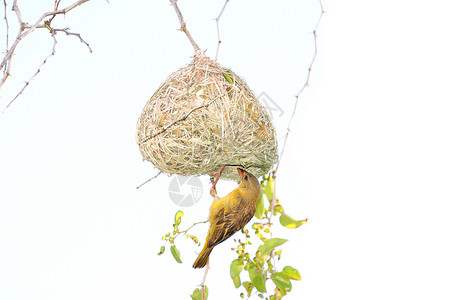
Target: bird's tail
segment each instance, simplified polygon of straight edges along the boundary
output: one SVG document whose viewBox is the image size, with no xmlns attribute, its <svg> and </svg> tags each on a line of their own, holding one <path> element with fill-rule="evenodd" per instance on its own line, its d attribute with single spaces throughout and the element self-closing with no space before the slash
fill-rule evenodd
<svg viewBox="0 0 452 300">
<path fill-rule="evenodd" d="M 203 249 L 196 260 L 193 265 L 193 268 L 203 268 L 207 263 L 209 259 L 209 256 L 213 248 L 207 247 L 207 241 Z"/>
</svg>

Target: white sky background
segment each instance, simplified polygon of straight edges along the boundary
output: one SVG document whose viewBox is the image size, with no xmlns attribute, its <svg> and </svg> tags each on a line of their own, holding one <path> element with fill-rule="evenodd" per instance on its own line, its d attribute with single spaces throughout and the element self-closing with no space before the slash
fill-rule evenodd
<svg viewBox="0 0 452 300">
<path fill-rule="evenodd" d="M 319 54 L 310 85 L 302 97 L 278 177 L 278 194 L 288 213 L 297 218 L 309 218 L 308 223 L 297 230 L 280 229 L 274 235 L 289 239 L 284 248 L 279 268 L 287 264 L 300 269 L 303 279 L 295 284 L 287 299 L 451 299 L 452 263 L 450 212 L 452 169 L 451 115 L 452 111 L 452 22 L 450 1 L 350 1 L 326 1 L 324 19 L 319 29 Z M 151 164 L 142 161 L 134 138 L 136 121 L 146 101 L 169 74 L 190 61 L 193 50 L 183 33 L 177 31 L 178 21 L 169 1 L 112 1 L 89 2 L 69 13 L 64 20 L 56 19 L 52 25 L 70 26 L 72 31 L 81 33 L 95 51 L 92 55 L 76 38 L 58 34 L 57 52 L 23 94 L 0 118 L 0 299 L 187 299 L 202 279 L 203 271 L 190 268 L 199 249 L 188 241 L 178 241 L 184 264 L 177 264 L 169 252 L 157 257 L 163 233 L 170 230 L 174 214 L 180 208 L 170 201 L 168 191 L 169 178 L 162 176 L 137 191 L 135 187 L 156 173 Z M 231 1 L 221 20 L 222 44 L 218 61 L 245 78 L 256 94 L 264 91 L 284 109 L 284 116 L 275 120 L 281 142 L 293 104 L 294 96 L 303 84 L 313 52 L 312 30 L 319 13 L 318 1 Z M 35 33 L 20 44 L 13 61 L 12 75 L 0 92 L 0 109 L 4 108 L 52 48 L 52 38 L 43 31 Z M 193 36 L 210 57 L 215 56 L 217 38 L 215 19 L 224 1 L 181 1 L 180 6 Z M 207 281 L 210 291 L 209 299 L 239 299 L 229 275 L 229 265 L 234 256 L 232 239 L 216 247 L 211 256 L 211 268 Z M 210 203 L 208 178 L 203 176 L 204 194 L 200 202 L 184 211 L 183 228 L 206 218 Z M 53 1 L 23 1 L 21 5 L 24 18 L 31 21 L 53 7 Z M 220 182 L 219 192 L 222 196 L 234 188 L 234 182 Z M 200 226 L 195 232 L 203 241 L 207 227 Z M 2 39 L 5 25 L 0 21 Z M 11 13 L 10 26 L 16 22 Z"/>
</svg>

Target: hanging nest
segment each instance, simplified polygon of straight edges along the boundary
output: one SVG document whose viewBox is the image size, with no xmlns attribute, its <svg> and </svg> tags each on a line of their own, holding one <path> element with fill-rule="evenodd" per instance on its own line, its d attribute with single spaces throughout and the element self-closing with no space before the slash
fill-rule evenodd
<svg viewBox="0 0 452 300">
<path fill-rule="evenodd" d="M 237 180 L 238 176 L 235 166 L 244 166 L 257 177 L 266 174 L 273 164 L 277 162 L 277 143 L 275 130 L 267 112 L 250 89 L 244 80 L 230 70 L 223 67 L 206 56 L 201 51 L 197 51 L 191 63 L 175 72 L 163 83 L 146 104 L 138 121 L 136 139 L 143 157 L 160 170 L 169 174 L 190 175 L 208 174 L 218 171 L 222 165 L 227 165 L 222 174 L 222 178 Z"/>
</svg>

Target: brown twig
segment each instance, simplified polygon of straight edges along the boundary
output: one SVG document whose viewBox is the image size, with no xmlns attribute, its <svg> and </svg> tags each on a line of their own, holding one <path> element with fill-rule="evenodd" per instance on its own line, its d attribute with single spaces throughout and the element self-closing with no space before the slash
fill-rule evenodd
<svg viewBox="0 0 452 300">
<path fill-rule="evenodd" d="M 177 0 L 169 0 L 173 6 L 179 19 L 181 27 L 180 30 L 184 32 L 188 38 L 194 48 L 195 52 L 200 50 L 199 46 L 197 44 L 194 40 L 187 28 L 186 25 L 186 23 L 177 4 Z"/>
<path fill-rule="evenodd" d="M 310 79 L 313 66 L 316 60 L 318 54 L 317 31 L 323 17 L 325 13 L 322 0 L 319 1 L 321 12 L 318 19 L 313 31 L 314 47 L 314 53 L 310 65 L 309 65 L 307 77 L 299 92 L 295 96 L 295 104 L 292 113 L 291 117 L 288 124 L 287 131 L 283 144 L 282 150 L 276 167 L 273 173 L 273 195 L 271 203 L 271 212 L 269 218 L 269 226 L 271 226 L 271 219 L 274 213 L 274 209 L 276 204 L 277 195 L 276 190 L 276 174 L 279 168 L 284 152 L 290 131 L 291 124 L 296 112 L 300 96 L 309 84 Z M 275 267 L 275 260 L 274 251 L 270 253 L 272 259 Z M 276 292 L 276 300 L 279 300 L 278 294 Z M 270 238 L 272 237 L 272 233 L 270 231 Z"/>
<path fill-rule="evenodd" d="M 314 46 L 314 53 L 310 65 L 309 65 L 307 77 L 302 87 L 295 97 L 295 103 L 289 123 L 287 128 L 287 132 L 284 140 L 282 150 L 277 165 L 273 174 L 275 178 L 280 165 L 284 152 L 290 131 L 291 124 L 296 112 L 300 96 L 305 89 L 309 84 L 310 79 L 313 66 L 316 60 L 318 54 L 317 31 L 324 14 L 325 13 L 322 0 L 319 0 L 321 12 L 313 32 Z M 270 222 L 273 215 L 276 201 L 276 182 L 274 179 L 274 191 L 271 206 Z"/>
<path fill-rule="evenodd" d="M 214 101 L 218 99 L 219 98 L 215 98 L 206 104 L 196 107 L 192 109 L 188 112 L 182 117 L 178 119 L 163 127 L 162 129 L 155 133 L 142 139 L 143 140 L 139 141 L 139 144 L 143 143 L 153 138 L 158 135 L 162 134 L 164 132 L 169 128 L 177 123 L 186 119 L 190 114 L 199 109 L 210 106 Z"/>
<path fill-rule="evenodd" d="M 295 103 L 293 111 L 290 119 L 288 125 L 287 130 L 279 160 L 276 167 L 276 171 L 278 171 L 285 148 L 290 131 L 291 124 L 297 110 L 298 102 L 299 102 L 299 98 L 302 93 L 309 84 L 310 79 L 313 66 L 316 60 L 318 52 L 317 34 L 317 30 L 319 26 L 325 12 L 324 9 L 322 0 L 319 0 L 321 12 L 313 32 L 314 46 L 314 52 L 308 71 L 307 77 L 304 84 L 300 90 L 295 96 Z"/>
<path fill-rule="evenodd" d="M 6 51 L 8 51 L 9 45 L 9 26 L 7 10 L 7 5 L 6 0 L 3 0 L 4 6 L 4 18 L 6 26 Z"/>
<path fill-rule="evenodd" d="M 222 42 L 220 38 L 220 32 L 219 25 L 219 21 L 229 1 L 230 0 L 226 0 L 217 18 L 215 19 L 217 28 L 218 43 L 216 52 L 215 61 L 219 58 L 218 57 L 220 45 Z"/>
</svg>

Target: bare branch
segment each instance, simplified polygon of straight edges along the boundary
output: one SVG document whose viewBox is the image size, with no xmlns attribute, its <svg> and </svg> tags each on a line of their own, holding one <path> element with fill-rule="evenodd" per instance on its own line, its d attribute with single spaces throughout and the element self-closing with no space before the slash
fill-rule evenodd
<svg viewBox="0 0 452 300">
<path fill-rule="evenodd" d="M 181 27 L 180 30 L 184 32 L 187 36 L 189 40 L 194 48 L 195 51 L 199 51 L 200 49 L 196 42 L 194 40 L 187 28 L 186 25 L 186 23 L 177 4 L 177 0 L 169 0 L 173 6 L 179 19 Z"/>
<path fill-rule="evenodd" d="M 45 28 L 49 29 L 55 42 L 53 48 L 52 53 L 44 59 L 44 61 L 30 79 L 31 80 L 27 81 L 22 89 L 16 96 L 6 107 L 7 109 L 11 104 L 23 91 L 29 84 L 32 79 L 40 72 L 40 68 L 47 62 L 47 59 L 55 54 L 55 46 L 56 42 L 55 35 L 57 31 L 62 31 L 69 35 L 77 36 L 81 42 L 87 46 L 91 53 L 93 51 L 87 42 L 83 40 L 80 34 L 70 32 L 65 29 L 52 29 L 50 26 L 51 22 L 56 15 L 64 14 L 64 15 L 73 9 L 89 1 L 90 0 L 80 0 L 62 9 L 58 9 L 61 0 L 55 0 L 55 10 L 43 14 L 34 24 L 30 25 L 23 20 L 18 4 L 18 0 L 14 0 L 12 7 L 12 9 L 15 13 L 20 25 L 20 28 L 15 41 L 7 50 L 5 55 L 0 65 L 0 69 L 4 69 L 3 76 L 0 82 L 0 89 L 10 75 L 12 58 L 16 48 L 23 38 L 24 38 L 38 28 Z M 47 17 L 52 17 L 48 20 L 43 22 Z M 6 5 L 6 1 L 4 0 L 4 4 Z"/>
<path fill-rule="evenodd" d="M 88 48 L 91 53 L 93 52 L 93 51 L 90 46 L 81 36 L 81 34 L 77 33 L 68 32 L 69 28 L 65 28 L 63 29 L 52 29 L 56 32 L 63 32 L 68 36 L 75 36 L 79 38 L 81 42 L 85 44 Z"/>
<path fill-rule="evenodd" d="M 52 31 L 52 37 L 54 41 L 51 53 L 47 56 L 38 68 L 37 70 L 24 85 L 20 91 L 18 93 L 8 104 L 3 111 L 3 112 L 7 110 L 10 106 L 23 92 L 28 86 L 33 79 L 41 72 L 41 68 L 46 64 L 48 59 L 56 54 L 55 53 L 55 52 L 57 41 L 55 37 L 55 33 L 56 32 Z"/>
<path fill-rule="evenodd" d="M 287 132 L 284 140 L 282 149 L 278 163 L 276 167 L 276 171 L 278 171 L 279 166 L 281 162 L 282 156 L 283 156 L 287 141 L 290 131 L 291 124 L 297 110 L 298 102 L 299 102 L 299 98 L 303 91 L 308 87 L 310 79 L 313 66 L 317 58 L 318 51 L 317 34 L 317 30 L 319 26 L 325 12 L 324 9 L 322 0 L 319 0 L 321 12 L 313 32 L 314 46 L 314 52 L 308 71 L 307 77 L 302 87 L 298 93 L 295 97 L 295 103 L 289 123 L 287 128 Z"/>
<path fill-rule="evenodd" d="M 222 42 L 220 38 L 220 32 L 219 25 L 219 21 L 229 1 L 230 0 L 226 0 L 221 11 L 220 12 L 217 18 L 215 19 L 217 28 L 218 43 L 216 52 L 215 61 L 218 59 L 218 56 L 220 45 Z"/>
<path fill-rule="evenodd" d="M 45 18 L 51 16 L 59 14 L 65 14 L 76 7 L 90 0 L 81 0 L 63 9 L 58 10 L 45 13 L 27 30 L 24 32 L 19 34 L 14 43 L 11 47 L 0 65 L 0 68 L 3 68 L 6 63 L 10 58 L 14 52 L 19 42 L 25 37 L 36 29 Z M 19 9 L 17 5 L 17 0 L 14 1 L 13 9 L 16 13 L 22 26 L 24 24 Z"/>
<path fill-rule="evenodd" d="M 163 171 L 159 171 L 156 175 L 149 179 L 144 182 L 143 183 L 136 187 L 136 189 L 138 189 L 144 185 L 145 184 L 153 180 L 159 176 L 162 172 Z"/>
<path fill-rule="evenodd" d="M 284 140 L 282 149 L 279 160 L 273 175 L 275 177 L 280 165 L 284 152 L 287 142 L 290 131 L 291 124 L 296 112 L 300 96 L 305 89 L 309 84 L 310 79 L 313 66 L 316 60 L 318 52 L 317 35 L 317 30 L 319 26 L 325 12 L 324 9 L 322 0 L 319 1 L 321 12 L 313 32 L 314 46 L 314 52 L 308 71 L 307 77 L 302 87 L 298 93 L 295 97 L 295 103 L 289 123 L 287 128 L 287 132 Z M 276 180 L 274 180 L 274 192 L 272 200 L 270 218 L 269 223 L 274 212 L 274 208 L 276 203 L 277 194 L 276 193 Z"/>
<path fill-rule="evenodd" d="M 307 77 L 299 92 L 295 97 L 295 103 L 289 123 L 287 128 L 287 132 L 283 143 L 283 147 L 280 156 L 279 160 L 273 174 L 274 181 L 273 182 L 273 197 L 271 201 L 271 212 L 269 218 L 269 226 L 271 226 L 271 219 L 274 214 L 274 210 L 276 203 L 277 198 L 276 187 L 277 183 L 276 176 L 278 170 L 282 159 L 287 142 L 290 131 L 291 124 L 296 112 L 300 96 L 309 84 L 311 76 L 312 69 L 317 57 L 318 51 L 317 34 L 317 30 L 325 13 L 322 0 L 319 1 L 321 12 L 318 19 L 313 32 L 314 46 L 314 53 L 310 65 L 309 65 Z M 275 266 L 275 259 L 274 252 L 272 249 L 271 256 Z M 276 300 L 279 300 L 278 294 L 276 292 Z"/>
</svg>

